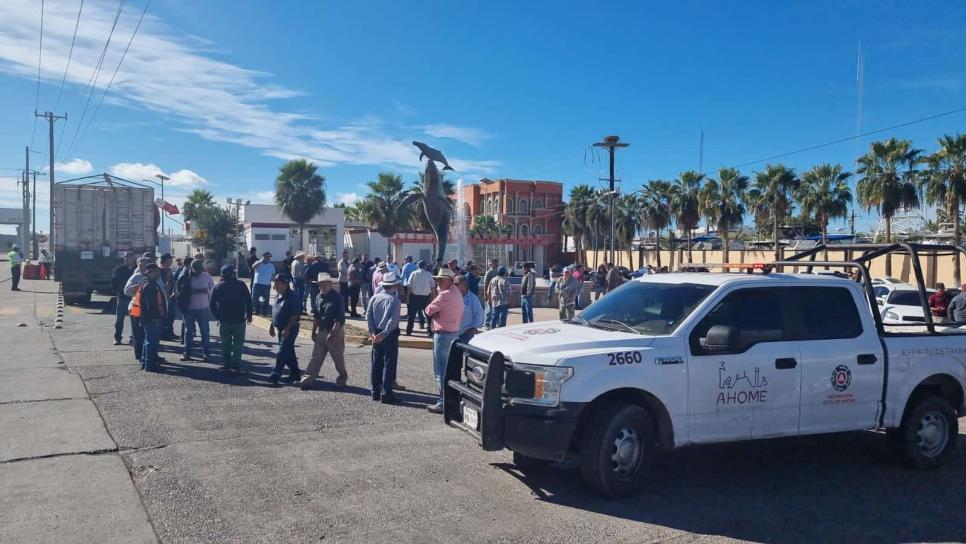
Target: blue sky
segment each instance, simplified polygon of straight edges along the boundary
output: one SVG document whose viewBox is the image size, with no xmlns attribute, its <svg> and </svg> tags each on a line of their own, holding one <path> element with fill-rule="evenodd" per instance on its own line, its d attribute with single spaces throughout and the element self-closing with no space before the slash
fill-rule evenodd
<svg viewBox="0 0 966 544">
<path fill-rule="evenodd" d="M 136 179 L 161 172 L 173 177 L 172 199 L 176 202 L 195 186 L 207 187 L 218 196 L 268 201 L 278 166 L 290 157 L 315 159 L 326 178 L 330 203 L 364 195 L 364 182 L 389 169 L 415 180 L 419 165 L 411 140 L 423 140 L 443 150 L 468 184 L 484 176 L 599 184 L 607 168 L 587 146 L 607 134 L 618 134 L 633 145 L 620 153 L 618 169 L 626 191 L 698 166 L 700 133 L 705 133 L 704 168 L 730 166 L 853 135 L 856 131 L 856 55 L 860 39 L 864 55 L 864 132 L 966 106 L 966 53 L 961 40 L 966 23 L 966 4 L 951 2 L 489 2 L 343 2 L 154 0 L 100 109 L 96 108 L 141 14 L 145 0 L 129 0 L 121 13 L 82 125 L 87 86 L 107 38 L 119 3 L 86 0 L 58 113 L 69 113 L 58 155 L 58 180 L 73 174 L 108 171 Z M 12 169 L 23 165 L 24 145 L 46 150 L 44 123 L 34 124 L 33 110 L 56 106 L 80 0 L 46 1 L 39 101 L 37 95 L 40 0 L 5 0 L 0 6 L 0 169 L 0 208 L 18 204 Z M 966 111 L 881 134 L 912 139 L 917 146 L 932 150 L 937 136 L 966 128 Z M 858 144 L 850 142 L 781 159 L 800 171 L 826 160 L 851 166 Z M 876 216 L 863 213 L 860 226 L 873 225 Z M 744 167 L 748 175 L 765 164 Z"/>
</svg>

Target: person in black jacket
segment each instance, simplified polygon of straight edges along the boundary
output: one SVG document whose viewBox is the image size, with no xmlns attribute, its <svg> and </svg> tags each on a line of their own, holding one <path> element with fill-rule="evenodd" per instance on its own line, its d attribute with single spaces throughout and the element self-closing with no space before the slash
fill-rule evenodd
<svg viewBox="0 0 966 544">
<path fill-rule="evenodd" d="M 123 257 L 124 262 L 116 267 L 113 272 L 112 281 L 112 288 L 116 297 L 116 319 L 114 329 L 114 345 L 121 345 L 122 341 L 124 322 L 127 316 L 131 298 L 124 294 L 124 288 L 129 278 L 133 275 L 136 270 L 135 255 L 131 252 L 126 252 Z"/>
<path fill-rule="evenodd" d="M 344 335 L 345 313 L 345 302 L 340 292 L 332 288 L 333 283 L 336 279 L 331 277 L 328 273 L 322 272 L 317 276 L 317 283 L 320 291 L 314 313 L 312 336 L 314 345 L 310 361 L 306 368 L 303 379 L 298 384 L 303 389 L 310 389 L 318 376 L 326 354 L 330 354 L 332 358 L 338 374 L 336 381 L 336 387 L 345 387 L 348 377 L 344 361 L 345 339 Z"/>
<path fill-rule="evenodd" d="M 223 365 L 223 372 L 240 372 L 241 352 L 245 341 L 246 323 L 252 323 L 253 308 L 252 299 L 247 285 L 236 278 L 235 268 L 230 265 L 226 265 L 221 268 L 221 280 L 215 285 L 210 298 L 210 308 L 214 316 L 219 322 L 219 332 L 221 340 Z"/>
<path fill-rule="evenodd" d="M 158 350 L 163 323 L 167 309 L 167 299 L 160 277 L 160 269 L 156 263 L 151 262 L 144 266 L 144 273 L 147 277 L 147 281 L 138 286 L 135 295 L 139 300 L 137 315 L 141 327 L 143 331 L 143 345 L 141 351 L 141 369 L 147 371 L 152 371 L 156 364 L 164 362 L 158 355 Z M 132 310 L 132 315 L 136 314 Z"/>
</svg>

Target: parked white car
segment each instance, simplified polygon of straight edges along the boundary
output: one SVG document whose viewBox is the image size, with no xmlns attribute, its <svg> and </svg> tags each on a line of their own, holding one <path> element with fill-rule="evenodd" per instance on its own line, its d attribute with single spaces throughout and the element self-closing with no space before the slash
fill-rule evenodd
<svg viewBox="0 0 966 544">
<path fill-rule="evenodd" d="M 916 290 L 915 286 L 907 283 L 882 283 L 876 284 L 874 279 L 872 289 L 876 299 L 880 307 L 884 306 L 887 299 L 892 291 L 899 289 L 906 290 Z"/>
<path fill-rule="evenodd" d="M 880 306 L 883 324 L 892 325 L 919 323 L 925 323 L 925 318 L 918 291 L 913 285 L 896 285 L 883 299 L 883 304 Z M 936 290 L 926 289 L 927 296 L 933 294 Z"/>
</svg>

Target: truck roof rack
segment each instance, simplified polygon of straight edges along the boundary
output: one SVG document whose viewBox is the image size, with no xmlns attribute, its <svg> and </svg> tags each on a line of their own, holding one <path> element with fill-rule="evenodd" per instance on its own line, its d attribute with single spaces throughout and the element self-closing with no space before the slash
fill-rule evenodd
<svg viewBox="0 0 966 544">
<path fill-rule="evenodd" d="M 832 245 L 820 244 L 782 260 L 776 261 L 768 264 L 780 268 L 784 266 L 806 266 L 806 273 L 811 273 L 814 266 L 829 267 L 856 268 L 861 276 L 855 279 L 862 282 L 872 308 L 877 308 L 868 265 L 874 259 L 891 254 L 909 256 L 914 274 L 927 329 L 932 334 L 936 333 L 932 313 L 929 307 L 922 267 L 918 257 L 922 255 L 929 257 L 966 255 L 966 251 L 961 247 L 950 244 L 926 244 L 901 242 L 888 244 L 838 244 Z M 816 261 L 817 254 L 826 250 L 846 251 L 846 259 L 839 261 Z M 873 311 L 874 317 L 878 328 L 884 332 L 881 316 L 878 311 Z M 922 326 L 917 323 L 896 326 Z M 962 325 L 966 323 L 946 323 L 945 325 Z"/>
<path fill-rule="evenodd" d="M 106 185 L 113 186 L 117 185 L 130 187 L 151 188 L 151 186 L 138 182 L 125 179 L 106 173 L 97 174 L 64 180 L 55 182 L 55 185 L 67 184 L 76 185 Z"/>
</svg>

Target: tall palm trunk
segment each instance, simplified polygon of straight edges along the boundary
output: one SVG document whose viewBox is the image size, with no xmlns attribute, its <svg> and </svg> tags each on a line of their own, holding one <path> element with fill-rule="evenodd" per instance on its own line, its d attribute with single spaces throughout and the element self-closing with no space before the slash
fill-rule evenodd
<svg viewBox="0 0 966 544">
<path fill-rule="evenodd" d="M 774 259 L 777 261 L 781 260 L 781 247 L 779 241 L 779 214 L 777 214 L 778 206 L 777 199 L 773 201 L 773 211 L 775 209 L 773 225 L 773 235 Z"/>
<path fill-rule="evenodd" d="M 661 251 L 660 228 L 656 232 L 656 240 L 655 238 L 656 246 L 656 262 L 659 270 L 662 266 Z"/>
<path fill-rule="evenodd" d="M 688 263 L 691 264 L 693 263 L 692 250 L 692 229 L 688 229 L 686 238 L 687 240 L 687 251 Z"/>
<path fill-rule="evenodd" d="M 885 216 L 886 222 L 886 243 L 891 244 L 892 241 L 891 236 L 891 224 L 892 214 Z M 892 271 L 891 254 L 886 254 L 885 270 L 885 274 L 888 278 L 892 276 Z"/>
<path fill-rule="evenodd" d="M 304 224 L 299 224 L 299 251 L 304 251 Z"/>
<path fill-rule="evenodd" d="M 668 232 L 669 246 L 670 253 L 669 256 L 669 271 L 673 271 L 675 264 L 675 253 L 676 249 L 674 245 L 674 236 L 673 229 L 669 228 Z"/>
<path fill-rule="evenodd" d="M 719 228 L 719 233 L 721 236 L 723 244 L 723 255 L 722 261 L 725 263 L 729 263 L 729 233 L 727 229 L 723 229 Z M 723 271 L 727 272 L 730 270 L 726 269 Z"/>
<path fill-rule="evenodd" d="M 827 244 L 827 237 L 828 217 L 826 213 L 820 214 L 820 218 L 822 229 L 822 239 L 824 260 L 827 261 L 829 260 L 829 254 Z"/>
<path fill-rule="evenodd" d="M 951 213 L 954 223 L 954 243 L 957 249 L 954 253 L 954 266 L 953 270 L 954 276 L 954 281 L 957 287 L 961 287 L 961 273 L 959 252 L 958 249 L 961 243 L 961 227 L 959 217 L 959 199 L 954 197 Z"/>
</svg>

